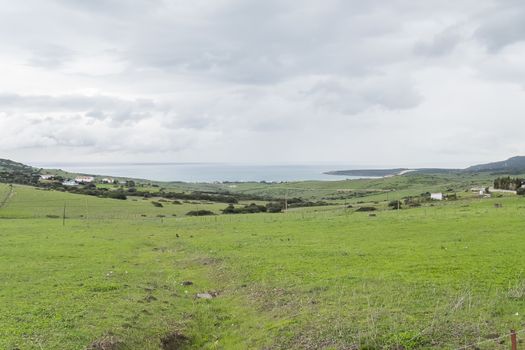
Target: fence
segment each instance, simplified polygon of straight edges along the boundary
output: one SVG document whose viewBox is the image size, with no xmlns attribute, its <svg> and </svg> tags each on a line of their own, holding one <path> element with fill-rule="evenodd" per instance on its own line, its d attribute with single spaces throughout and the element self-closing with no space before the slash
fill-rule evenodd
<svg viewBox="0 0 525 350">
<path fill-rule="evenodd" d="M 479 346 L 486 344 L 504 344 L 506 339 L 510 339 L 511 350 L 517 350 L 518 348 L 517 344 L 518 344 L 517 334 L 521 334 L 521 333 L 525 332 L 525 329 L 523 329 L 518 331 L 510 330 L 510 333 L 497 337 L 489 339 L 475 343 L 469 344 L 456 349 L 456 350 L 479 349 Z"/>
</svg>

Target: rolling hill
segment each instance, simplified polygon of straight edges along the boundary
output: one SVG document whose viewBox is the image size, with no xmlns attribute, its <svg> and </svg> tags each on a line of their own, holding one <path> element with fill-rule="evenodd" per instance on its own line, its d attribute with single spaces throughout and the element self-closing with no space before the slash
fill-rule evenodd
<svg viewBox="0 0 525 350">
<path fill-rule="evenodd" d="M 475 165 L 462 169 L 434 168 L 417 168 L 413 169 L 405 168 L 381 169 L 364 169 L 338 170 L 326 172 L 326 174 L 333 175 L 360 176 L 368 176 L 372 177 L 379 176 L 387 176 L 402 175 L 406 173 L 417 171 L 419 173 L 431 174 L 458 173 L 479 173 L 488 172 L 502 174 L 521 174 L 525 173 L 525 156 L 516 156 L 506 160 L 495 162 Z"/>
</svg>

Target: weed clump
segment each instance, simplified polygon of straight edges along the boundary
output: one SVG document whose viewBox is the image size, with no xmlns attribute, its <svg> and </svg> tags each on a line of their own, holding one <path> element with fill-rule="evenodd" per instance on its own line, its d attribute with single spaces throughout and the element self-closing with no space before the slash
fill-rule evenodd
<svg viewBox="0 0 525 350">
<path fill-rule="evenodd" d="M 354 211 L 358 212 L 365 212 L 376 211 L 377 209 L 376 207 L 362 206 L 364 207 L 360 207 Z"/>
<path fill-rule="evenodd" d="M 215 215 L 215 213 L 209 210 L 193 210 L 195 211 L 190 211 L 187 213 L 185 214 L 188 216 L 200 216 Z"/>
<path fill-rule="evenodd" d="M 87 348 L 87 350 L 118 350 L 123 348 L 124 344 L 122 341 L 117 338 L 113 336 L 106 336 L 91 343 Z"/>
<path fill-rule="evenodd" d="M 177 332 L 173 332 L 166 335 L 162 338 L 161 339 L 161 348 L 164 350 L 176 350 L 181 349 L 184 345 L 188 343 L 189 339 L 189 338 L 182 334 Z"/>
</svg>

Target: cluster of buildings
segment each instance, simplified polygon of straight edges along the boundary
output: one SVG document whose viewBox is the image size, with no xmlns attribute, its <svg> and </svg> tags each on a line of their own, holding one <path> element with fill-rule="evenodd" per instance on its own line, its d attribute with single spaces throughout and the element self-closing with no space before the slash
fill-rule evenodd
<svg viewBox="0 0 525 350">
<path fill-rule="evenodd" d="M 82 184 L 86 184 L 93 183 L 95 180 L 95 178 L 91 176 L 78 176 L 74 179 L 69 179 L 62 182 L 62 185 L 67 186 L 77 186 Z"/>
<path fill-rule="evenodd" d="M 478 193 L 479 198 L 489 198 L 491 197 L 491 193 L 494 189 L 490 189 L 487 193 L 487 189 L 483 187 L 472 187 L 474 188 L 470 188 L 471 192 L 475 192 Z M 431 193 L 430 195 L 430 199 L 432 200 L 436 200 L 440 201 L 446 199 L 446 195 L 440 192 L 436 193 Z M 513 192 L 515 193 L 515 191 L 512 191 Z M 497 191 L 498 190 L 494 191 L 497 192 Z M 512 192 L 511 191 L 507 191 L 510 192 Z"/>
<path fill-rule="evenodd" d="M 75 186 L 88 184 L 96 182 L 95 181 L 95 177 L 91 176 L 78 176 L 73 179 L 68 179 L 62 182 L 62 185 L 67 186 Z M 48 174 L 43 174 L 39 176 L 41 180 L 54 180 L 58 177 L 56 175 Z M 98 181 L 101 183 L 108 184 L 113 184 L 117 181 L 112 178 L 104 178 Z M 117 183 L 126 183 L 121 181 L 120 181 Z"/>
</svg>

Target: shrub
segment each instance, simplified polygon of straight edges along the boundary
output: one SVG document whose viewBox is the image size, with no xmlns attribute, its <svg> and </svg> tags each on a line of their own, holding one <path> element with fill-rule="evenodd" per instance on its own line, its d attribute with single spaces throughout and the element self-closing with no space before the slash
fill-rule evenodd
<svg viewBox="0 0 525 350">
<path fill-rule="evenodd" d="M 163 204 L 159 202 L 151 201 L 153 202 L 151 202 L 153 206 L 158 207 L 163 207 Z"/>
<path fill-rule="evenodd" d="M 357 209 L 356 208 L 356 212 L 366 212 L 375 211 L 378 209 L 374 207 L 362 206 L 364 207 L 361 207 Z"/>
<path fill-rule="evenodd" d="M 279 202 L 271 202 L 266 205 L 267 211 L 267 212 L 272 213 L 278 213 L 282 211 L 284 207 L 283 203 Z"/>
<path fill-rule="evenodd" d="M 225 214 L 243 214 L 252 213 L 267 212 L 267 207 L 253 203 L 250 204 L 240 208 L 235 208 L 233 204 L 230 204 L 224 209 L 221 211 Z"/>
<path fill-rule="evenodd" d="M 187 213 L 186 214 L 186 215 L 191 216 L 202 216 L 215 215 L 215 213 L 209 210 L 193 210 L 195 211 L 191 211 Z"/>
<path fill-rule="evenodd" d="M 397 200 L 393 200 L 388 203 L 388 206 L 392 208 L 393 209 L 398 210 L 396 209 L 401 209 L 401 201 Z"/>
<path fill-rule="evenodd" d="M 106 195 L 107 198 L 123 200 L 126 200 L 127 198 L 127 197 L 124 193 L 120 192 L 108 192 Z"/>
</svg>

